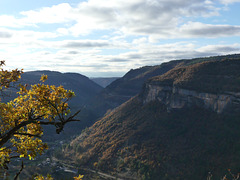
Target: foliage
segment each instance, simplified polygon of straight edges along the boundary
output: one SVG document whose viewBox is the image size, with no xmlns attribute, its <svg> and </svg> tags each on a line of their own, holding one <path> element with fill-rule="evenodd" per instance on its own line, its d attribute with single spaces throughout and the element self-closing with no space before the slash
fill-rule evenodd
<svg viewBox="0 0 240 180">
<path fill-rule="evenodd" d="M 151 66 L 146 66 L 136 69 L 131 70 L 121 78 L 120 78 L 113 82 L 102 91 L 99 95 L 92 98 L 92 100 L 87 103 L 87 107 L 90 111 L 87 118 L 88 122 L 94 122 L 98 119 L 104 116 L 108 109 L 113 109 L 117 107 L 139 93 L 140 93 L 144 84 L 148 79 L 153 77 L 162 75 L 167 72 L 173 69 L 178 68 L 184 67 L 196 64 L 200 62 L 212 61 L 212 62 L 217 60 L 220 61 L 225 59 L 240 60 L 240 54 L 234 54 L 232 55 L 219 56 L 200 58 L 190 59 L 176 60 L 163 63 L 161 65 Z M 187 84 L 175 84 L 181 86 L 191 88 L 193 84 L 195 86 L 194 90 L 202 89 L 205 90 L 210 90 L 213 92 L 221 88 L 219 86 L 217 87 L 211 86 L 213 83 L 216 84 L 224 80 L 227 84 L 229 80 L 237 84 L 236 78 L 232 81 L 231 77 L 223 76 L 217 77 L 215 82 L 215 77 L 208 73 L 207 73 L 205 77 L 201 77 L 201 83 L 192 81 Z M 214 67 L 209 69 L 209 71 L 214 70 L 211 72 L 219 72 L 221 71 Z M 209 78 L 209 81 L 203 81 L 206 77 Z M 233 69 L 238 70 L 239 66 L 237 67 L 233 67 Z M 89 123 L 88 126 L 92 125 L 94 123 Z M 168 83 L 168 84 L 172 85 L 172 82 Z M 178 75 L 176 72 L 176 78 Z M 211 89 L 208 88 L 211 87 Z"/>
<path fill-rule="evenodd" d="M 54 180 L 50 174 L 49 174 L 45 177 L 42 175 L 35 175 L 33 178 L 33 180 Z M 81 179 L 85 176 L 84 175 L 80 175 L 72 178 L 74 178 L 74 180 L 83 180 Z"/>
<path fill-rule="evenodd" d="M 240 173 L 234 174 L 232 173 L 231 169 L 228 169 L 228 174 L 224 175 L 221 179 L 222 180 L 239 180 L 240 176 Z M 212 180 L 213 176 L 211 172 L 209 172 L 207 178 L 207 180 Z"/>
<path fill-rule="evenodd" d="M 154 84 L 154 83 L 165 86 L 171 86 L 189 89 L 198 91 L 203 92 L 216 93 L 229 92 L 227 91 L 234 92 L 240 92 L 240 70 L 239 72 L 240 66 L 240 59 L 226 59 L 224 60 L 206 61 L 188 66 L 178 67 L 174 68 L 168 72 L 163 75 L 151 78 L 149 82 Z"/>
<path fill-rule="evenodd" d="M 83 180 L 81 179 L 85 176 L 83 175 L 79 175 L 78 177 L 74 177 L 74 180 Z"/>
<path fill-rule="evenodd" d="M 34 178 L 34 180 L 53 180 L 53 177 L 52 179 L 51 175 L 48 174 L 47 177 L 45 177 L 42 175 L 36 175 Z"/>
<path fill-rule="evenodd" d="M 60 133 L 63 129 L 65 124 L 72 121 L 79 121 L 74 118 L 80 111 L 70 116 L 70 108 L 68 105 L 68 101 L 74 96 L 74 92 L 65 89 L 61 86 L 53 86 L 45 85 L 43 81 L 47 80 L 47 76 L 43 75 L 40 80 L 41 82 L 37 84 L 29 86 L 27 85 L 19 85 L 18 97 L 8 102 L 0 101 L 0 168 L 7 170 L 8 168 L 8 164 L 12 158 L 25 158 L 34 159 L 37 155 L 41 155 L 48 147 L 46 143 L 42 142 L 41 138 L 43 134 L 42 125 L 51 125 L 56 127 L 56 133 Z M 10 88 L 17 88 L 14 84 L 16 82 L 21 78 L 23 71 L 17 69 L 10 71 L 3 69 L 4 61 L 0 61 L 0 95 L 3 99 L 7 94 Z"/>
</svg>

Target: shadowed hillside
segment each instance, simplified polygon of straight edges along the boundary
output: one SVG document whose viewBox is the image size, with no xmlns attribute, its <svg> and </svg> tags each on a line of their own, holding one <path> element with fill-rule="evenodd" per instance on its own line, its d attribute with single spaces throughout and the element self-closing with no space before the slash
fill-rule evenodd
<svg viewBox="0 0 240 180">
<path fill-rule="evenodd" d="M 22 83 L 31 84 L 29 85 L 33 84 L 38 83 L 42 74 L 48 75 L 48 80 L 45 82 L 50 85 L 54 85 L 58 86 L 60 85 L 64 86 L 65 89 L 73 90 L 75 93 L 76 97 L 72 99 L 72 103 L 77 105 L 79 107 L 85 105 L 88 100 L 93 96 L 102 90 L 102 87 L 92 81 L 87 77 L 77 73 L 63 73 L 52 71 L 32 71 L 30 72 L 25 72 L 22 76 L 22 80 L 21 78 Z"/>
<path fill-rule="evenodd" d="M 88 113 L 92 115 L 91 119 L 94 121 L 98 118 L 102 117 L 108 110 L 111 110 L 117 107 L 128 100 L 132 97 L 136 95 L 140 92 L 145 81 L 150 78 L 159 75 L 163 74 L 176 66 L 180 66 L 184 64 L 184 61 L 171 61 L 171 62 L 156 66 L 148 66 L 132 70 L 131 70 L 123 76 L 123 77 L 116 80 L 109 85 L 93 98 L 87 105 Z"/>
<path fill-rule="evenodd" d="M 122 178 L 137 179 L 194 179 L 198 180 L 206 179 L 208 172 L 211 171 L 215 178 L 218 179 L 223 176 L 229 167 L 234 172 L 239 172 L 240 162 L 240 123 L 239 119 L 240 115 L 240 96 L 239 92 L 240 86 L 240 59 L 234 60 L 215 60 L 211 62 L 207 62 L 199 63 L 185 67 L 176 67 L 165 74 L 151 79 L 145 83 L 140 95 L 138 95 L 106 115 L 92 126 L 84 131 L 81 135 L 72 141 L 64 150 L 65 157 L 69 162 L 115 174 Z"/>
<path fill-rule="evenodd" d="M 90 125 L 97 119 L 103 116 L 107 112 L 117 107 L 131 98 L 138 94 L 142 89 L 145 82 L 150 78 L 161 75 L 167 72 L 176 67 L 182 67 L 206 61 L 212 61 L 228 59 L 240 59 L 240 54 L 234 54 L 236 55 L 214 56 L 215 57 L 198 58 L 187 60 L 177 60 L 164 63 L 160 65 L 152 66 L 147 66 L 136 69 L 132 69 L 121 78 L 117 79 L 95 96 L 87 105 L 86 118 L 89 119 Z"/>
<path fill-rule="evenodd" d="M 76 96 L 69 102 L 71 109 L 72 112 L 76 112 L 76 111 L 81 109 L 82 110 L 84 109 L 85 105 L 89 100 L 91 98 L 94 96 L 103 89 L 102 87 L 92 81 L 87 77 L 77 73 L 62 73 L 54 71 L 32 71 L 30 72 L 25 72 L 22 76 L 20 83 L 29 85 L 39 83 L 40 78 L 42 74 L 48 75 L 48 80 L 44 82 L 47 83 L 45 84 L 60 86 L 61 85 L 66 89 L 74 91 Z M 48 141 L 54 141 L 55 139 L 68 138 L 72 135 L 77 134 L 79 134 L 83 128 L 85 128 L 87 120 L 86 120 L 85 116 L 81 111 L 78 117 L 81 121 L 79 122 L 74 122 L 66 125 L 63 132 L 59 135 L 55 133 L 55 128 L 47 127 L 45 127 L 45 130 L 43 138 Z"/>
</svg>

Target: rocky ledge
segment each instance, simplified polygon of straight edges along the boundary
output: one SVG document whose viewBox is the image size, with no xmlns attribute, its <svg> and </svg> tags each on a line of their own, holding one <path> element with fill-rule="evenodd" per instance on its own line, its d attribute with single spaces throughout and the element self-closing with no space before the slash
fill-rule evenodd
<svg viewBox="0 0 240 180">
<path fill-rule="evenodd" d="M 145 86 L 143 94 L 143 104 L 150 103 L 148 102 L 155 101 L 159 101 L 165 105 L 166 105 L 168 110 L 177 109 L 181 109 L 189 107 L 195 106 L 211 110 L 217 113 L 221 113 L 225 111 L 226 110 L 231 110 L 231 108 L 238 106 L 239 108 L 240 104 L 240 91 L 239 93 L 233 92 L 227 92 L 219 94 L 207 93 L 203 92 L 199 92 L 182 88 L 172 86 L 164 86 L 153 84 L 146 83 Z"/>
</svg>

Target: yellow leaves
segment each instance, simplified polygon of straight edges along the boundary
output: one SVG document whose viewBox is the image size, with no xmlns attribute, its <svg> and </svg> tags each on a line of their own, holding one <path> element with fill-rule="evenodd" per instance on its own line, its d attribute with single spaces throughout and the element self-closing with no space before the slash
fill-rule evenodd
<svg viewBox="0 0 240 180">
<path fill-rule="evenodd" d="M 17 150 L 15 150 L 15 153 L 18 153 L 20 158 L 24 158 L 28 157 L 30 161 L 31 160 L 32 160 L 38 155 L 36 154 L 40 154 L 40 155 L 48 148 L 47 144 L 42 142 L 42 140 L 37 138 L 25 136 L 19 136 L 15 138 L 18 140 L 12 141 L 13 146 L 17 148 Z"/>
<path fill-rule="evenodd" d="M 40 81 L 45 82 L 48 78 L 48 76 L 43 74 L 40 79 Z"/>
<path fill-rule="evenodd" d="M 5 148 L 0 148 L 0 167 L 4 165 L 4 161 L 5 162 L 10 160 L 10 156 L 11 150 L 4 147 Z"/>
<path fill-rule="evenodd" d="M 53 177 L 52 179 L 51 175 L 48 174 L 47 177 L 45 177 L 42 175 L 36 175 L 34 178 L 34 180 L 53 180 Z M 81 175 L 77 176 L 79 177 L 74 177 L 74 180 L 83 180 L 81 179 L 85 176 Z"/>
<path fill-rule="evenodd" d="M 81 179 L 85 176 L 83 175 L 79 175 L 78 177 L 74 177 L 74 180 L 83 180 Z"/>
<path fill-rule="evenodd" d="M 53 177 L 52 179 L 51 175 L 48 174 L 47 177 L 45 177 L 42 175 L 38 175 L 34 177 L 34 180 L 53 180 Z"/>
<path fill-rule="evenodd" d="M 29 88 L 27 88 L 27 86 L 20 85 L 20 91 L 18 92 L 19 96 L 17 98 L 10 102 L 8 109 L 4 111 L 10 113 L 5 113 L 5 117 L 9 119 L 18 119 L 18 122 L 26 121 L 29 117 L 29 112 L 32 111 L 35 116 L 44 117 L 42 118 L 49 119 L 51 122 L 58 114 L 62 114 L 66 116 L 70 113 L 70 112 L 67 101 L 74 96 L 74 92 L 70 91 L 68 91 L 61 86 L 58 87 L 41 84 L 35 84 L 37 85 L 33 85 Z M 46 81 L 47 77 L 48 76 L 44 75 L 41 77 L 41 81 Z M 9 111 L 10 105 L 12 110 L 10 110 Z"/>
<path fill-rule="evenodd" d="M 30 154 L 29 156 L 28 154 L 29 160 L 34 160 L 34 156 L 33 158 Z"/>
<path fill-rule="evenodd" d="M 20 154 L 19 157 L 22 158 L 26 156 L 24 154 Z"/>
<path fill-rule="evenodd" d="M 11 71 L 5 70 L 2 69 L 1 66 L 5 65 L 5 62 L 4 61 L 0 61 L 0 86 L 0 87 L 2 91 L 3 87 L 8 88 L 12 82 L 14 82 L 18 81 L 21 76 L 21 74 L 24 72 L 21 70 L 16 69 Z"/>
<path fill-rule="evenodd" d="M 23 94 L 27 92 L 27 85 L 25 85 L 19 84 L 20 89 L 18 93 L 17 91 L 18 94 Z"/>
<path fill-rule="evenodd" d="M 73 91 L 69 90 L 68 93 L 68 97 L 70 98 L 75 96 L 75 93 Z"/>
<path fill-rule="evenodd" d="M 47 79 L 47 75 L 42 75 L 41 80 L 40 78 L 41 83 L 29 86 L 20 84 L 19 87 L 18 97 L 13 100 L 6 103 L 0 102 L 0 117 L 1 121 L 0 128 L 0 167 L 5 163 L 10 161 L 10 156 L 17 156 L 21 158 L 29 158 L 30 160 L 34 159 L 37 155 L 41 155 L 48 147 L 46 143 L 43 143 L 40 138 L 43 134 L 43 130 L 41 124 L 49 123 L 55 125 L 57 125 L 51 122 L 60 122 L 71 112 L 67 102 L 75 95 L 74 92 L 66 90 L 61 86 L 57 87 L 53 85 L 51 86 L 43 84 Z M 4 64 L 4 61 L 0 61 L 0 94 L 6 88 L 12 86 L 12 83 L 18 81 L 22 74 L 22 70 L 15 69 L 17 70 L 8 71 L 1 68 Z M 2 141 L 4 135 L 9 135 L 9 139 L 6 141 Z M 39 175 L 38 179 L 46 179 Z M 79 176 L 77 180 L 81 179 L 84 176 Z M 52 180 L 52 178 L 48 176 L 47 180 Z M 8 133 L 13 131 L 13 134 Z"/>
</svg>

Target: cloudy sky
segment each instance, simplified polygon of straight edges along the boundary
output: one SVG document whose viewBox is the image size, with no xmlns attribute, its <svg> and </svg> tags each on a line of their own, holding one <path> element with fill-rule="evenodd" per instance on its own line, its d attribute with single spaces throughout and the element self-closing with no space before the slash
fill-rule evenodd
<svg viewBox="0 0 240 180">
<path fill-rule="evenodd" d="M 29 0 L 0 0 L 0 59 L 6 60 L 7 68 L 24 68 L 24 71 L 39 70 L 52 70 L 64 72 L 77 72 L 90 77 L 97 77 L 121 76 L 131 69 L 147 65 L 154 65 L 174 59 L 201 57 L 226 54 L 240 53 L 240 0 L 73 0 L 69 1 L 59 0 L 41 0 L 37 1 Z"/>
</svg>

